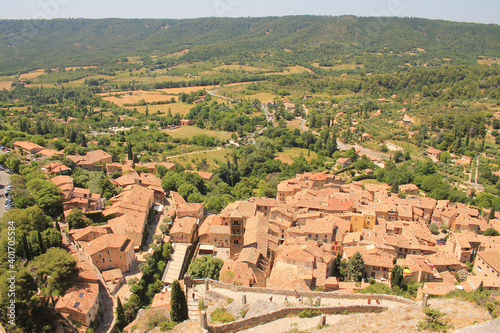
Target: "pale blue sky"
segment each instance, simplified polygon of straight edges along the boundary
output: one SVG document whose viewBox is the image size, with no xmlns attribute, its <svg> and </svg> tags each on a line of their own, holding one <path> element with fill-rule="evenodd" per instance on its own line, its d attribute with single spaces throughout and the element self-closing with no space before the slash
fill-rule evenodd
<svg viewBox="0 0 500 333">
<path fill-rule="evenodd" d="M 70 17 L 97 18 L 111 17 L 130 18 L 187 18 L 220 16 L 231 17 L 301 15 L 302 14 L 335 16 L 349 14 L 360 16 L 405 16 L 462 21 L 500 24 L 500 0 L 356 0 L 352 1 L 344 0 L 289 0 L 285 1 L 271 0 L 186 0 L 182 1 L 164 0 L 24 0 L 20 1 L 4 1 L 0 7 L 0 18 L 66 18 Z"/>
</svg>

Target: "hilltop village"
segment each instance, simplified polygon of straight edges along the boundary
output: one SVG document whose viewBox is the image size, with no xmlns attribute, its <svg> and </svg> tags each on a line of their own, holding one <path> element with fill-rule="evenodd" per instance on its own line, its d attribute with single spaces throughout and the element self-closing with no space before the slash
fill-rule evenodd
<svg viewBox="0 0 500 333">
<path fill-rule="evenodd" d="M 175 170 L 175 163 L 112 163 L 111 155 L 101 150 L 94 150 L 83 156 L 66 156 L 81 168 L 111 174 L 118 171 L 123 175 L 112 180 L 121 192 L 107 200 L 100 195 L 74 185 L 74 180 L 68 174 L 70 169 L 60 162 L 52 162 L 41 168 L 62 193 L 65 220 L 59 222 L 64 244 L 76 259 L 80 270 L 76 285 L 56 301 L 55 309 L 72 320 L 89 327 L 98 315 L 99 301 L 98 280 L 102 281 L 110 293 L 126 302 L 133 291 L 126 283 L 130 276 L 137 273 L 136 264 L 164 244 L 169 244 L 168 262 L 159 273 L 163 277 L 153 293 L 152 308 L 169 306 L 171 300 L 163 291 L 175 280 L 182 280 L 190 261 L 207 255 L 224 261 L 219 274 L 221 282 L 241 286 L 302 291 L 337 291 L 350 293 L 361 290 L 377 282 L 390 286 L 394 267 L 401 267 L 403 274 L 401 284 L 414 284 L 418 287 L 417 300 L 426 295 L 444 295 L 456 290 L 473 291 L 480 287 L 486 290 L 498 290 L 500 286 L 500 242 L 496 237 L 483 235 L 489 228 L 500 230 L 499 213 L 447 200 L 436 200 L 422 195 L 417 186 L 413 184 L 399 186 L 397 195 L 388 184 L 346 180 L 328 172 L 299 174 L 278 184 L 276 198 L 252 197 L 247 200 L 230 203 L 218 214 L 204 212 L 204 203 L 188 203 L 177 191 L 164 191 L 157 169 Z M 25 156 L 42 153 L 45 148 L 29 142 L 15 142 L 14 149 Z M 363 263 L 358 279 L 345 271 L 349 260 L 360 255 Z M 80 223 L 97 212 L 107 222 L 89 226 Z M 212 173 L 185 170 L 205 181 L 213 177 Z"/>
</svg>

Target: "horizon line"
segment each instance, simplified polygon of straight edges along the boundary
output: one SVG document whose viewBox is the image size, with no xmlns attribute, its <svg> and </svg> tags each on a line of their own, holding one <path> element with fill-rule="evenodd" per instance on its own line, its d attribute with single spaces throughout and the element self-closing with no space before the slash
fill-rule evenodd
<svg viewBox="0 0 500 333">
<path fill-rule="evenodd" d="M 286 15 L 251 16 L 205 16 L 195 17 L 175 18 L 163 17 L 165 18 L 143 17 L 102 17 L 98 18 L 82 17 L 56 17 L 48 19 L 18 18 L 0 18 L 0 21 L 43 21 L 66 20 L 104 20 L 109 19 L 132 20 L 185 20 L 208 19 L 256 19 L 273 18 L 296 17 L 322 17 L 326 18 L 329 17 L 333 18 L 346 17 L 371 18 L 414 19 L 418 19 L 434 21 L 439 21 L 459 23 L 479 24 L 488 25 L 500 25 L 500 23 L 488 22 L 462 21 L 450 19 L 438 18 L 430 18 L 415 16 L 367 16 L 350 14 L 334 15 L 303 14 L 288 14 Z"/>
</svg>

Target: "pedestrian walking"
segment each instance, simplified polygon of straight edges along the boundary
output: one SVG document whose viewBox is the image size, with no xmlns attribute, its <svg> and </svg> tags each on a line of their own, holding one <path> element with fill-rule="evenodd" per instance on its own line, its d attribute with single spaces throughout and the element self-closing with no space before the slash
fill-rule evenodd
<svg viewBox="0 0 500 333">
<path fill-rule="evenodd" d="M 380 303 L 379 299 L 376 299 L 377 306 L 378 305 L 380 305 Z"/>
<path fill-rule="evenodd" d="M 371 299 L 368 299 L 368 305 L 372 304 L 371 303 Z"/>
<path fill-rule="evenodd" d="M 192 296 L 193 302 L 195 299 L 195 294 L 196 293 L 192 292 Z"/>
<path fill-rule="evenodd" d="M 269 299 L 270 302 L 272 302 L 273 298 L 273 296 L 270 296 Z"/>
</svg>

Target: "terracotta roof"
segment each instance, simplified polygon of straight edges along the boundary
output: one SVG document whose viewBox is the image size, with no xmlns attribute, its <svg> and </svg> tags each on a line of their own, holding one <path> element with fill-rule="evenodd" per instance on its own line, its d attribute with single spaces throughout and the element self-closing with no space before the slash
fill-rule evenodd
<svg viewBox="0 0 500 333">
<path fill-rule="evenodd" d="M 307 269 L 303 267 L 299 267 L 292 269 L 288 267 L 275 267 L 272 271 L 270 276 L 266 282 L 266 287 L 273 289 L 281 289 L 298 290 L 309 291 L 310 287 L 309 286 L 311 282 L 313 277 L 313 273 L 311 269 Z"/>
<path fill-rule="evenodd" d="M 118 279 L 123 279 L 124 277 L 122 272 L 121 269 L 118 268 L 110 270 L 104 271 L 103 270 L 102 275 L 103 277 L 106 282 Z"/>
<path fill-rule="evenodd" d="M 486 251 L 484 252 L 478 252 L 477 255 L 483 259 L 486 263 L 498 272 L 500 272 L 500 253 L 495 251 Z"/>
<path fill-rule="evenodd" d="M 37 144 L 26 141 L 17 141 L 12 144 L 15 146 L 17 146 L 25 150 L 31 151 L 32 150 L 36 150 L 36 152 L 41 150 L 45 148 L 44 147 Z"/>
<path fill-rule="evenodd" d="M 432 148 L 428 148 L 427 151 L 429 154 L 438 155 L 442 153 L 442 151 L 437 149 Z"/>
<path fill-rule="evenodd" d="M 213 177 L 213 173 L 205 172 L 196 171 L 190 170 L 185 170 L 185 172 L 188 172 L 198 174 L 202 179 L 207 180 L 211 180 Z"/>
<path fill-rule="evenodd" d="M 76 266 L 80 269 L 78 276 L 79 279 L 88 282 L 93 282 L 97 283 L 98 281 L 98 277 L 91 264 L 85 261 L 79 261 Z"/>
<path fill-rule="evenodd" d="M 116 234 L 123 234 L 128 232 L 142 234 L 146 225 L 147 213 L 143 212 L 144 213 L 132 211 L 134 212 L 128 212 L 115 218 L 108 220 L 108 223 Z"/>
<path fill-rule="evenodd" d="M 190 213 L 196 213 L 201 209 L 203 208 L 204 204 L 202 203 L 184 203 L 178 205 L 177 209 L 179 212 Z"/>
<path fill-rule="evenodd" d="M 99 285 L 96 283 L 79 283 L 74 287 L 67 291 L 65 295 L 58 300 L 55 309 L 62 312 L 66 309 L 84 314 L 88 314 L 92 308 L 98 301 L 99 289 Z"/>
<path fill-rule="evenodd" d="M 126 236 L 128 235 L 107 234 L 95 239 L 90 242 L 79 242 L 84 250 L 92 256 L 92 255 L 110 248 L 119 248 L 121 252 L 127 252 L 127 248 L 133 244 L 133 241 Z"/>
<path fill-rule="evenodd" d="M 253 271 L 246 262 L 238 261 L 224 261 L 224 264 L 221 270 L 219 275 L 222 282 L 231 283 L 235 283 L 239 285 L 246 286 L 252 285 L 256 283 L 256 277 Z M 232 272 L 233 274 L 227 273 Z"/>
<path fill-rule="evenodd" d="M 45 169 L 50 173 L 57 173 L 62 172 L 71 171 L 71 169 L 63 164 L 58 162 L 51 162 L 45 166 Z"/>
<path fill-rule="evenodd" d="M 90 233 L 98 235 L 102 235 L 106 234 L 111 233 L 109 226 L 89 226 L 81 229 L 71 230 L 70 229 L 69 233 L 75 241 L 79 241 Z"/>
<path fill-rule="evenodd" d="M 243 248 L 239 254 L 237 261 L 250 263 L 256 266 L 258 263 L 261 254 L 257 249 L 253 248 Z"/>
<path fill-rule="evenodd" d="M 122 187 L 123 187 L 140 183 L 140 178 L 139 174 L 134 171 L 135 172 L 130 172 L 113 180 L 112 181 L 116 184 Z"/>
<path fill-rule="evenodd" d="M 102 150 L 93 150 L 95 151 L 91 151 L 87 152 L 86 157 L 87 161 L 94 164 L 96 163 L 100 163 L 104 160 L 106 159 L 110 159 L 112 157 L 109 153 L 105 152 Z"/>
<path fill-rule="evenodd" d="M 60 187 L 61 185 L 65 185 L 69 184 L 73 185 L 73 179 L 69 176 L 63 175 L 59 175 L 61 176 L 57 176 L 51 179 L 51 182 Z"/>
<path fill-rule="evenodd" d="M 161 179 L 157 177 L 150 173 L 141 173 L 140 178 L 141 184 L 144 186 L 154 186 L 162 188 L 161 187 Z"/>
<path fill-rule="evenodd" d="M 151 309 L 160 308 L 170 308 L 171 292 L 169 291 L 164 291 L 166 292 L 162 292 L 155 294 L 153 300 L 152 299 Z"/>
<path fill-rule="evenodd" d="M 203 235 L 207 235 L 210 233 L 210 229 L 212 226 L 216 226 L 221 225 L 221 220 L 220 216 L 216 215 L 209 215 L 202 223 L 198 231 L 199 236 Z"/>
<path fill-rule="evenodd" d="M 209 230 L 209 233 L 212 235 L 216 234 L 221 235 L 230 235 L 230 226 L 212 225 Z"/>
<path fill-rule="evenodd" d="M 174 222 L 172 227 L 170 231 L 170 235 L 171 235 L 179 233 L 183 234 L 192 235 L 194 232 L 196 227 L 197 219 L 198 218 L 190 217 L 184 217 L 182 218 L 177 218 Z"/>
<path fill-rule="evenodd" d="M 51 149 L 43 149 L 36 153 L 45 156 L 51 157 L 52 156 L 59 156 L 60 154 L 59 152 Z"/>
</svg>

